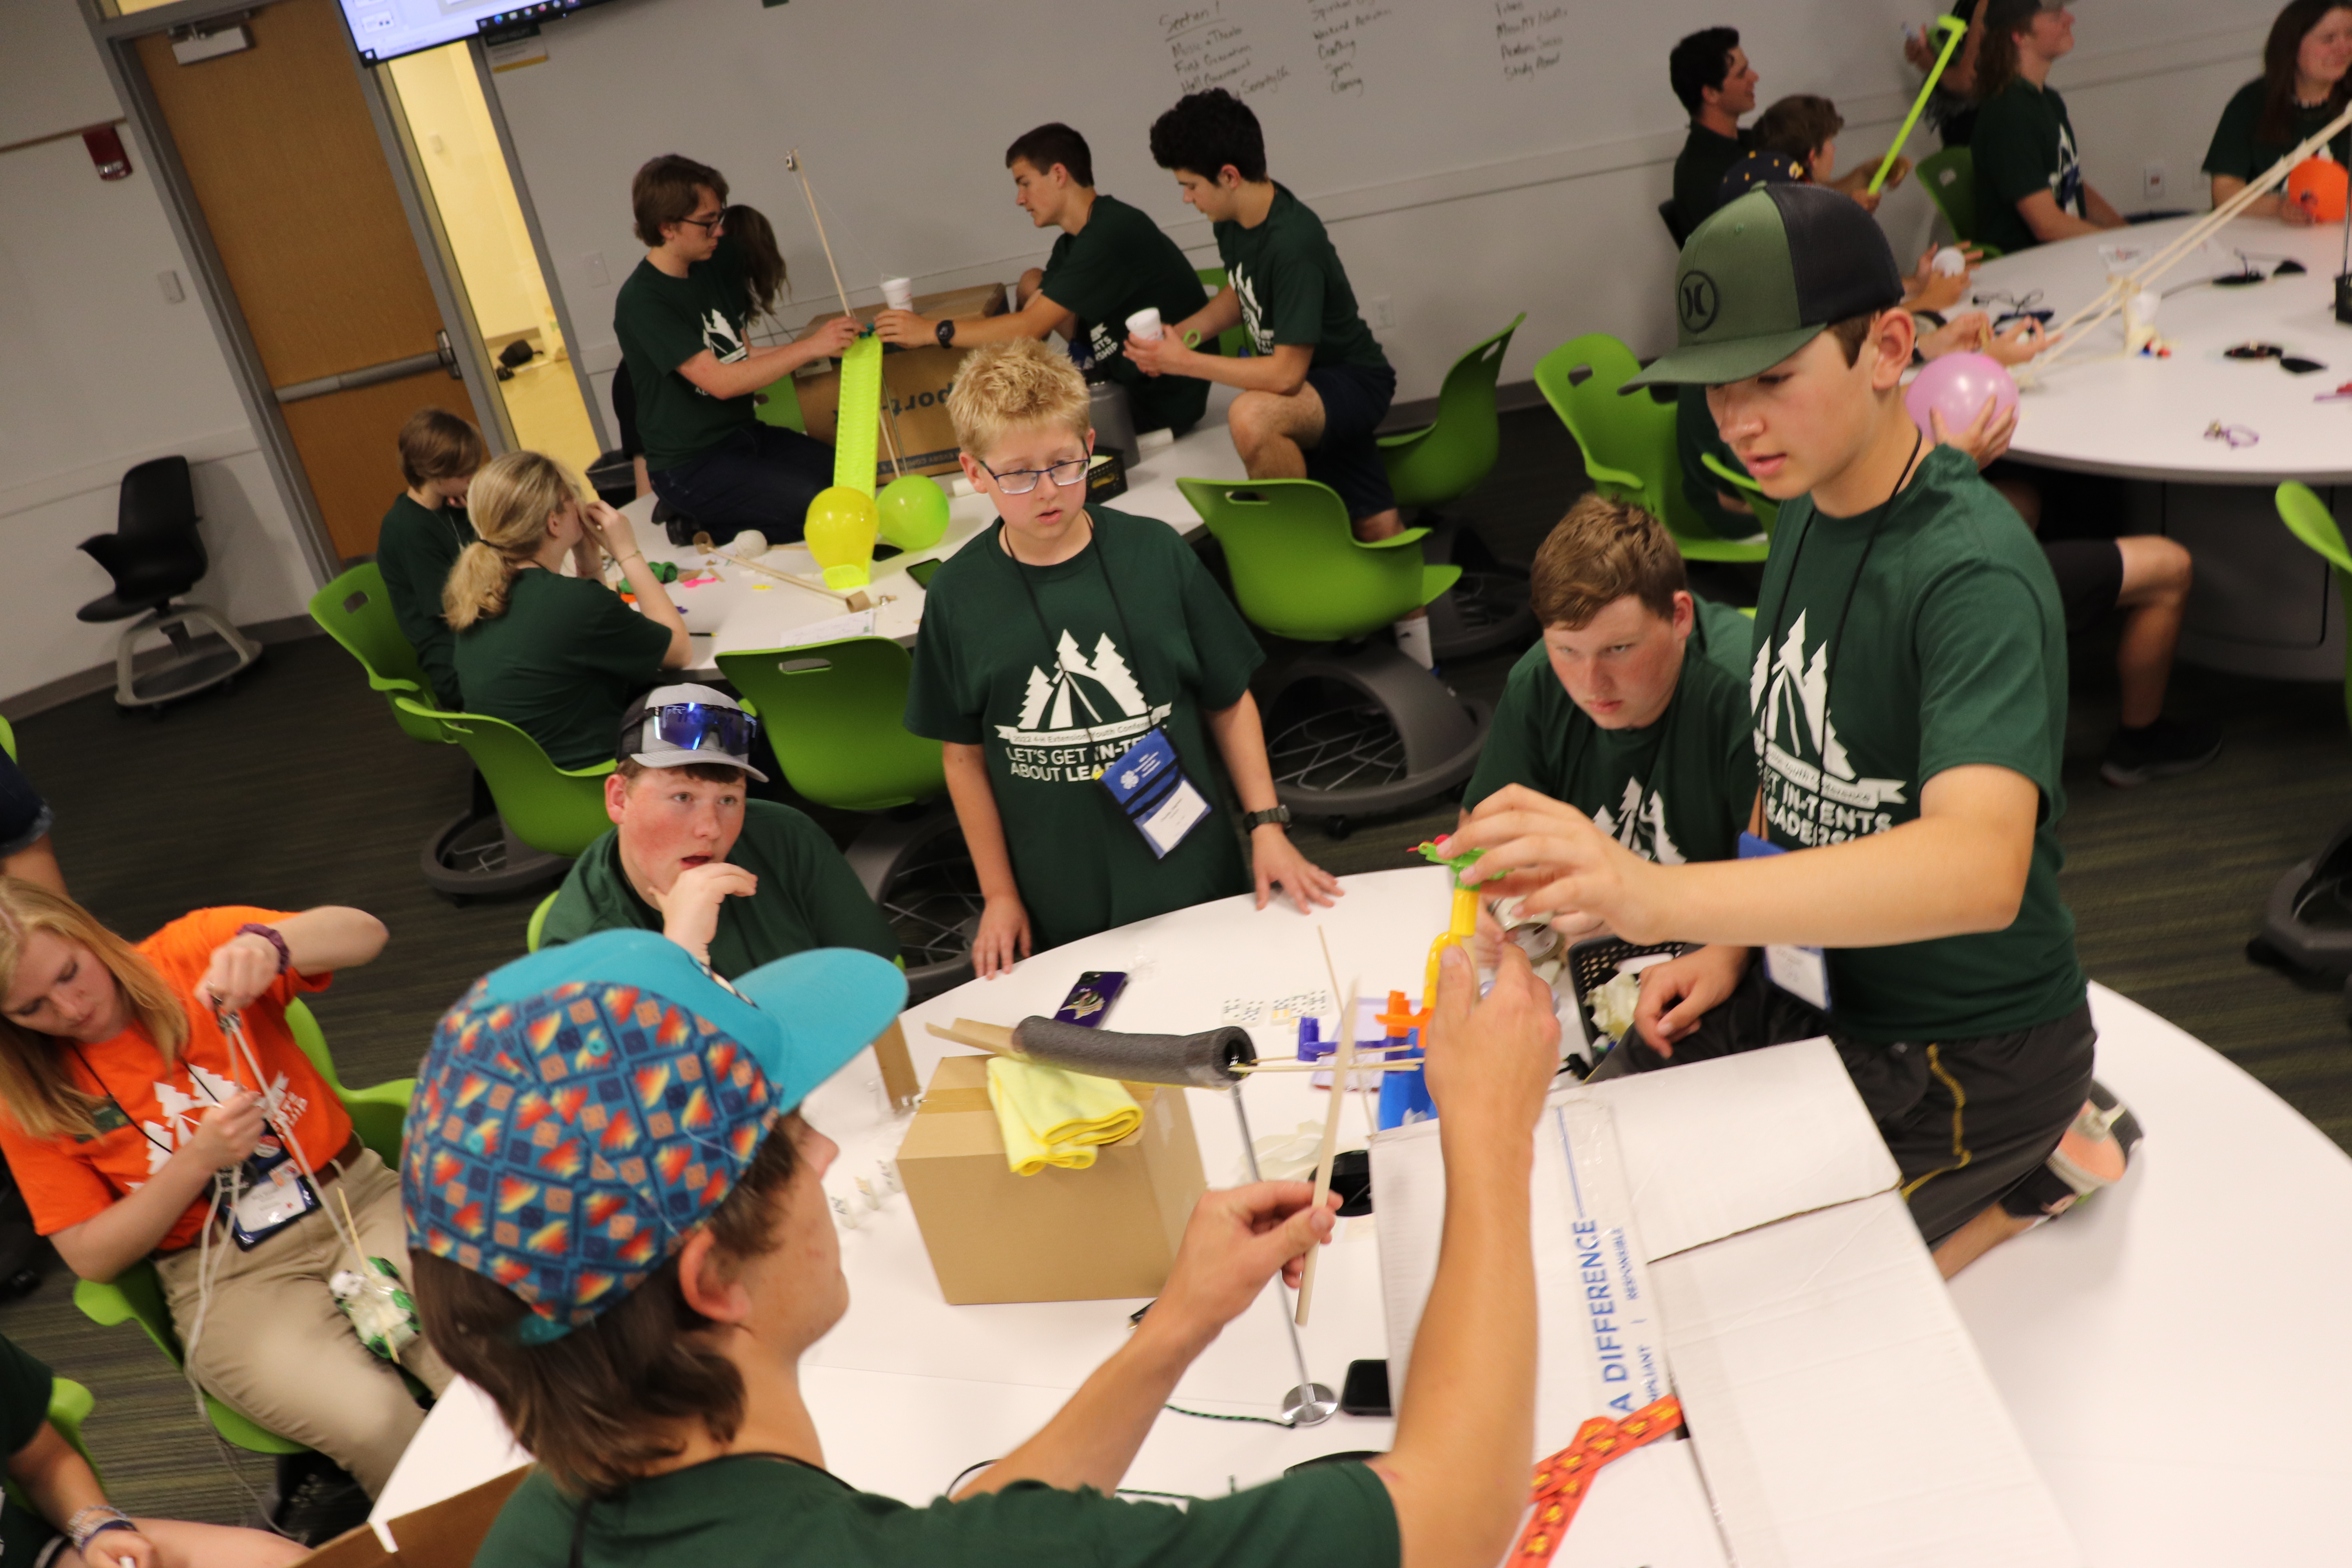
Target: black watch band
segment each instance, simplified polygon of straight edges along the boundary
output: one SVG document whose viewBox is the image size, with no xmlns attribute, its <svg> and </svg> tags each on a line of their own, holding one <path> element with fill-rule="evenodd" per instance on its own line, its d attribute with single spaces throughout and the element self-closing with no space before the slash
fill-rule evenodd
<svg viewBox="0 0 2352 1568">
<path fill-rule="evenodd" d="M 1247 829 L 1252 830 L 1265 825 L 1288 825 L 1292 820 L 1292 813 L 1286 805 L 1278 805 L 1273 808 L 1246 814 L 1244 819 Z"/>
<path fill-rule="evenodd" d="M 936 329 L 937 341 L 941 347 L 950 347 L 956 335 L 956 322 L 951 317 L 939 322 Z"/>
</svg>

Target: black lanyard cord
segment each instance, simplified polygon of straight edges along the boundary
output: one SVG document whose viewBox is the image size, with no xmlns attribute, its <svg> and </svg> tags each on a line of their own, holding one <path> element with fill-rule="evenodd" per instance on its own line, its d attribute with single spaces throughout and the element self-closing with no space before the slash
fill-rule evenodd
<svg viewBox="0 0 2352 1568">
<path fill-rule="evenodd" d="M 1826 770 L 1826 731 L 1838 657 L 1854 598 L 1865 572 L 1882 526 L 1919 458 L 1924 436 L 1915 430 L 1915 444 L 1897 479 L 1871 524 L 1861 556 L 1844 595 L 1838 621 L 1827 643 L 1822 688 L 1823 742 L 1816 746 L 1813 822 L 1821 826 L 1826 805 L 1822 786 Z M 1776 613 L 1767 659 L 1777 665 L 1787 603 L 1793 592 L 1804 546 L 1809 541 L 1818 511 L 1817 506 L 1809 516 L 1791 552 L 1790 570 Z M 1769 740 L 1771 721 L 1768 712 L 1766 737 Z M 1769 704 L 1771 691 L 1769 681 L 1765 694 Z"/>
</svg>

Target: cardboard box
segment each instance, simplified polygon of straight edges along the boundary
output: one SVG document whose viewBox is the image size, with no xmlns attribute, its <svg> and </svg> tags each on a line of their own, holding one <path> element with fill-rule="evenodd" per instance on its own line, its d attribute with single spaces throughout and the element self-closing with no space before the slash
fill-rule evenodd
<svg viewBox="0 0 2352 1568">
<path fill-rule="evenodd" d="M 945 405 L 955 374 L 970 350 L 934 346 L 914 349 L 886 345 L 883 362 L 883 427 L 897 439 L 905 471 L 935 474 L 957 471 L 957 446 Z M 835 367 L 794 379 L 807 434 L 830 445 L 835 441 L 838 416 L 839 374 Z M 992 316 L 1004 312 L 1006 302 L 1003 285 L 993 285 L 915 297 L 915 310 L 925 316 Z M 893 477 L 888 437 L 877 441 L 877 482 L 886 483 Z M 859 307 L 855 314 L 868 322 L 884 306 Z M 839 316 L 838 307 L 812 319 L 811 328 Z"/>
<path fill-rule="evenodd" d="M 319 1547 L 297 1563 L 294 1568 L 447 1568 L 470 1562 L 509 1497 L 528 1474 L 528 1467 L 516 1468 L 467 1490 L 404 1515 L 382 1527 L 364 1523 Z"/>
<path fill-rule="evenodd" d="M 1147 1298 L 1160 1292 L 1205 1179 L 1184 1089 L 1126 1083 L 1143 1110 L 1143 1123 L 1134 1134 L 1099 1149 L 1094 1165 L 1085 1170 L 1050 1168 L 1030 1176 L 1012 1174 L 986 1086 L 986 1056 L 943 1057 L 896 1160 L 945 1300 L 956 1304 Z"/>
<path fill-rule="evenodd" d="M 1685 1408 L 1686 1436 L 1603 1470 L 1563 1542 L 1557 1568 L 1717 1568 L 1726 1563 L 1822 1568 L 1898 1563 L 1909 1568 L 2065 1568 L 2082 1561 L 2061 1513 L 2035 1470 L 1897 1191 L 1898 1173 L 1830 1044 L 1816 1039 L 1556 1093 L 1538 1130 L 1534 1188 L 1539 1333 L 1536 1458 L 1565 1447 L 1580 1421 L 1645 1401 L 1644 1373 L 1661 1373 Z M 1401 1390 L 1436 1259 L 1445 1183 L 1434 1121 L 1380 1132 L 1370 1146 L 1393 1388 Z"/>
</svg>

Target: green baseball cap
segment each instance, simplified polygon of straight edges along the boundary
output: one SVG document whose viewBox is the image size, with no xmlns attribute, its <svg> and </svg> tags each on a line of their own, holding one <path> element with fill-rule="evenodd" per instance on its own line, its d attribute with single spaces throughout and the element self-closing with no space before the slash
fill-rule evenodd
<svg viewBox="0 0 2352 1568">
<path fill-rule="evenodd" d="M 1890 247 L 1874 218 L 1845 193 L 1812 184 L 1774 184 L 1760 187 L 1719 208 L 1694 232 L 1680 255 L 1675 283 L 1678 346 L 1633 377 L 1627 384 L 1724 384 L 1755 376 L 1799 351 L 1832 322 L 1896 306 L 1905 288 Z"/>
</svg>

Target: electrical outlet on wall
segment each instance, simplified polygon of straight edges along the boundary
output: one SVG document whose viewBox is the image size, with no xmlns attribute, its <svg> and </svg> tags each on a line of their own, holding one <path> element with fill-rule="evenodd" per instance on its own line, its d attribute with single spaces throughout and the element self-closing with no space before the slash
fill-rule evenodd
<svg viewBox="0 0 2352 1568">
<path fill-rule="evenodd" d="M 2143 178 L 2143 198 L 2151 201 L 2164 200 L 2168 195 L 2168 173 L 2166 164 L 2161 161 L 2149 161 L 2144 164 Z"/>
<path fill-rule="evenodd" d="M 600 251 L 584 254 L 582 259 L 583 275 L 590 284 L 599 287 L 609 286 L 610 279 L 605 258 Z"/>
<path fill-rule="evenodd" d="M 1394 325 L 1391 296 L 1382 295 L 1369 298 L 1365 302 L 1365 312 L 1371 326 L 1380 329 L 1390 329 Z"/>
</svg>

